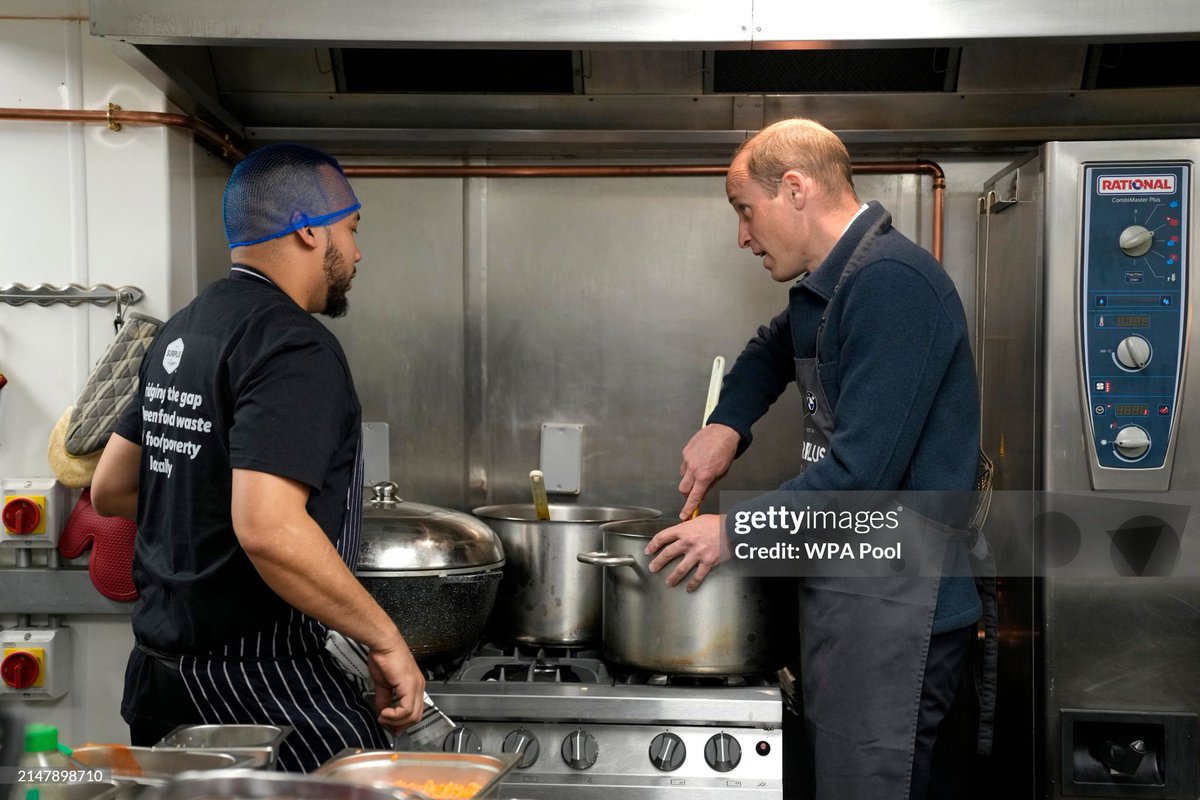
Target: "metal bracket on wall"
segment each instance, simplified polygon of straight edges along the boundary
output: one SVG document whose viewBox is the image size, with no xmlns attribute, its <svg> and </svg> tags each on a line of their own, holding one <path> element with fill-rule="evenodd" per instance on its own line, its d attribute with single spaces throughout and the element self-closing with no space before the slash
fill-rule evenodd
<svg viewBox="0 0 1200 800">
<path fill-rule="evenodd" d="M 131 613 L 133 604 L 114 601 L 100 594 L 92 583 L 88 570 L 83 568 L 42 569 L 35 568 L 0 569 L 0 607 L 5 613 L 26 614 L 107 614 L 126 615 Z"/>
<path fill-rule="evenodd" d="M 0 286 L 0 303 L 12 305 L 20 305 L 31 302 L 41 306 L 60 304 L 75 306 L 85 303 L 103 306 L 118 302 L 121 307 L 136 304 L 144 298 L 144 291 L 134 286 L 123 286 L 116 288 L 106 284 L 97 284 L 87 287 L 73 283 L 66 286 L 56 287 L 49 284 L 42 284 L 35 287 L 28 287 L 19 283 Z"/>
</svg>

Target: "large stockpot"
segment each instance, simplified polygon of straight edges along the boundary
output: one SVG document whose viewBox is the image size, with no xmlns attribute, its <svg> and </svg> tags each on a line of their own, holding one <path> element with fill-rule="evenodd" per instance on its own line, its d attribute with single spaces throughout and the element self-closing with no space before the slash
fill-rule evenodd
<svg viewBox="0 0 1200 800">
<path fill-rule="evenodd" d="M 672 675 L 734 675 L 775 671 L 793 660 L 799 649 L 799 593 L 793 581 L 777 578 L 752 578 L 718 565 L 695 592 L 688 593 L 682 584 L 669 588 L 664 581 L 669 572 L 649 573 L 650 557 L 643 552 L 651 537 L 679 522 L 675 520 L 646 520 L 609 523 L 602 526 L 603 552 L 580 552 L 579 561 L 603 569 L 603 648 L 606 658 L 641 670 Z"/>
<path fill-rule="evenodd" d="M 626 506 L 582 506 L 559 504 L 550 505 L 550 520 L 538 520 L 533 504 L 487 505 L 472 512 L 488 523 L 502 541 L 507 561 L 493 616 L 492 634 L 505 641 L 551 646 L 580 646 L 598 643 L 601 638 L 601 577 L 596 570 L 579 563 L 576 557 L 579 552 L 599 549 L 602 542 L 601 525 L 613 521 L 658 518 L 662 512 L 649 508 Z"/>
<path fill-rule="evenodd" d="M 505 563 L 503 548 L 495 533 L 485 524 L 468 514 L 398 499 L 395 484 L 386 482 L 373 486 L 372 495 L 364 504 L 364 515 L 356 577 L 398 626 L 418 662 L 425 664 L 456 659 L 469 653 L 481 638 L 493 606 Z"/>
</svg>

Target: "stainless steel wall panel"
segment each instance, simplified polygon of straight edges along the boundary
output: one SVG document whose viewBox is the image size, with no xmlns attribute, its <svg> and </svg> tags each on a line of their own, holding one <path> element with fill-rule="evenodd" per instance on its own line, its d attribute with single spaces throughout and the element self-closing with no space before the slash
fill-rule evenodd
<svg viewBox="0 0 1200 800">
<path fill-rule="evenodd" d="M 567 502 L 643 504 L 673 513 L 682 502 L 676 491 L 680 449 L 700 423 L 713 356 L 724 355 L 730 366 L 749 338 L 787 303 L 787 286 L 774 283 L 751 254 L 736 247 L 736 225 L 720 177 L 355 179 L 365 210 L 359 243 L 364 254 L 347 317 L 330 322 L 350 357 L 366 418 L 390 423 L 392 476 L 407 497 L 457 507 L 525 500 L 528 470 L 537 467 L 542 422 L 583 423 L 583 493 Z M 756 442 L 720 487 L 733 490 L 771 489 L 794 474 L 799 404 L 791 389 L 755 428 Z M 859 176 L 856 183 L 862 199 L 879 199 L 893 211 L 897 228 L 927 247 L 931 231 L 928 179 L 911 176 Z M 957 283 L 971 264 L 969 232 L 948 230 L 947 270 Z M 950 166 L 948 213 L 969 214 L 965 181 L 954 178 L 957 170 L 995 171 L 994 161 Z"/>
<path fill-rule="evenodd" d="M 680 449 L 700 424 L 712 358 L 721 354 L 731 361 L 757 327 L 784 307 L 787 290 L 760 273 L 759 261 L 735 248 L 735 222 L 720 178 L 634 178 L 594 180 L 495 180 L 489 190 L 488 365 L 491 418 L 490 483 L 493 503 L 525 497 L 528 471 L 537 466 L 541 422 L 583 423 L 584 473 L 580 503 L 648 504 L 672 514 L 682 504 L 676 491 Z M 786 443 L 796 437 L 796 409 L 765 418 L 756 432 L 758 443 L 736 467 L 725 488 L 772 488 L 786 475 L 779 466 L 794 459 Z"/>
<path fill-rule="evenodd" d="M 389 422 L 391 476 L 406 499 L 461 508 L 465 501 L 464 472 L 465 455 L 464 390 L 466 369 L 464 351 L 463 185 L 458 179 L 359 179 L 353 183 L 363 206 L 359 242 L 363 257 L 349 298 L 350 312 L 341 319 L 326 320 L 346 350 L 366 419 Z"/>
</svg>

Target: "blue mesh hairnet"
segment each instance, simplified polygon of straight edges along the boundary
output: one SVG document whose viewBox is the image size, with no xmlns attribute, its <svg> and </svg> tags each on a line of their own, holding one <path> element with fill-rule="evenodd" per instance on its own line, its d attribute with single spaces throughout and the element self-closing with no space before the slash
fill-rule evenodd
<svg viewBox="0 0 1200 800">
<path fill-rule="evenodd" d="M 223 201 L 224 224 L 230 248 L 255 244 L 273 239 L 304 227 L 328 225 L 356 211 L 361 206 L 337 160 L 322 151 L 295 143 L 278 143 L 255 150 L 236 166 L 225 189 Z"/>
</svg>

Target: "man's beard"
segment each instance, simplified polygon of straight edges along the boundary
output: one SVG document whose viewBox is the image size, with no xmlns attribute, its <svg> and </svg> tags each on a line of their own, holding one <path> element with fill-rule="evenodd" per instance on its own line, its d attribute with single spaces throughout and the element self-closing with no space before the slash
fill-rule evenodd
<svg viewBox="0 0 1200 800">
<path fill-rule="evenodd" d="M 346 262 L 333 246 L 332 237 L 327 242 L 323 263 L 323 267 L 327 285 L 327 291 L 325 307 L 320 313 L 331 318 L 335 318 L 345 315 L 348 309 L 348 303 L 347 294 L 351 287 L 354 271 L 343 278 L 339 271 L 346 266 Z"/>
</svg>

